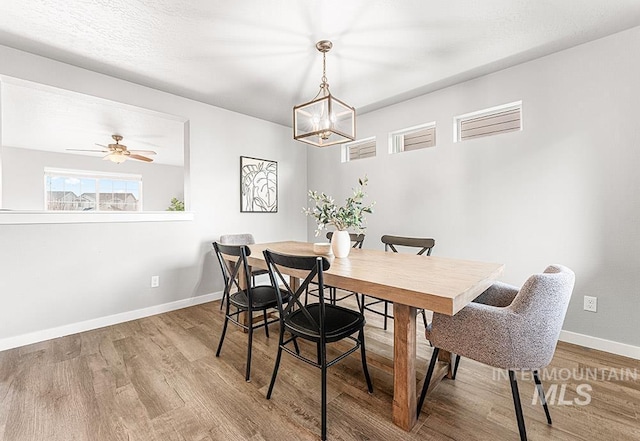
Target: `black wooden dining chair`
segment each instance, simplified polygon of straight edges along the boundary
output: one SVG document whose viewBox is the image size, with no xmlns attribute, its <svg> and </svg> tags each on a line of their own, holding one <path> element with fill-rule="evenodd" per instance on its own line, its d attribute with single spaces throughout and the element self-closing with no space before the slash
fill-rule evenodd
<svg viewBox="0 0 640 441">
<path fill-rule="evenodd" d="M 218 347 L 216 353 L 216 358 L 220 355 L 229 320 L 248 332 L 248 344 L 245 380 L 250 382 L 251 354 L 252 350 L 253 330 L 264 326 L 267 338 L 269 336 L 268 325 L 277 322 L 278 318 L 268 321 L 267 310 L 277 308 L 278 303 L 276 290 L 271 285 L 261 286 L 252 285 L 252 279 L 247 259 L 251 252 L 250 248 L 245 245 L 223 245 L 214 241 L 213 246 L 220 265 L 225 285 L 223 298 L 227 298 L 224 323 Z M 253 311 L 263 311 L 264 322 L 253 323 Z M 241 321 L 239 316 L 243 313 L 247 314 L 246 324 Z M 247 289 L 242 289 L 239 282 L 241 276 Z M 231 313 L 231 305 L 236 310 Z M 229 261 L 230 257 L 236 261 Z M 284 299 L 288 298 L 284 292 Z M 244 270 L 240 274 L 240 269 Z"/>
<path fill-rule="evenodd" d="M 365 240 L 365 234 L 361 233 L 360 234 L 354 233 L 349 233 L 350 239 L 352 243 L 352 248 L 362 248 L 364 240 Z M 330 242 L 331 240 L 334 232 L 330 231 L 326 233 L 326 237 Z"/>
<path fill-rule="evenodd" d="M 224 245 L 251 245 L 256 243 L 254 237 L 251 233 L 241 233 L 239 234 L 224 234 L 219 237 L 218 243 Z M 256 282 L 256 276 L 257 276 L 269 273 L 266 270 L 258 268 L 251 268 L 251 275 L 254 286 Z M 221 310 L 226 300 L 226 297 L 223 297 L 220 304 L 220 308 Z"/>
<path fill-rule="evenodd" d="M 398 251 L 397 247 L 401 246 L 418 249 L 417 255 L 423 255 L 430 256 L 432 250 L 435 245 L 435 240 L 432 238 L 425 238 L 405 237 L 389 235 L 382 235 L 381 240 L 385 245 L 385 251 L 391 251 L 397 253 Z M 362 313 L 366 310 L 375 313 L 384 317 L 384 330 L 387 330 L 387 319 L 393 319 L 393 315 L 389 311 L 389 305 L 391 302 L 373 297 L 372 301 L 367 302 L 363 293 L 360 304 Z M 421 309 L 417 312 L 422 315 L 425 328 L 427 327 L 427 318 L 424 310 Z M 372 307 L 379 304 L 383 304 L 384 310 L 380 311 Z"/>
<path fill-rule="evenodd" d="M 359 294 L 355 292 L 351 292 L 339 298 L 337 296 L 337 291 L 336 287 L 329 286 L 325 286 L 328 290 L 331 303 L 335 305 L 337 302 L 348 298 L 354 295 L 359 309 L 362 310 L 360 302 L 360 298 Z M 353 233 L 349 233 L 351 244 L 352 242 L 352 248 L 362 248 L 365 238 L 365 234 L 361 233 L 359 234 Z M 317 297 L 317 287 L 311 286 L 316 284 L 312 282 L 307 290 L 305 297 L 305 304 L 308 300 L 309 295 Z M 333 234 L 332 230 L 326 233 L 326 238 L 331 241 Z"/>
<path fill-rule="evenodd" d="M 266 249 L 264 253 L 272 283 L 276 290 L 280 315 L 280 333 L 277 357 L 266 398 L 270 400 L 274 387 L 283 351 L 306 363 L 321 369 L 321 438 L 326 441 L 327 375 L 327 368 L 342 360 L 349 355 L 360 349 L 362 365 L 369 393 L 373 393 L 373 389 L 366 362 L 364 329 L 365 319 L 363 313 L 325 302 L 324 271 L 329 270 L 330 264 L 326 258 L 318 256 L 297 256 L 281 254 Z M 287 279 L 281 272 L 281 267 L 305 271 L 306 276 L 294 293 Z M 327 360 L 327 344 L 340 341 L 348 338 L 354 345 L 332 360 Z M 314 278 L 318 285 L 318 303 L 304 304 L 301 299 L 309 284 Z M 316 343 L 316 353 L 314 357 L 301 354 L 297 342 L 298 338 Z M 289 333 L 291 337 L 285 338 L 285 332 Z M 357 337 L 352 336 L 357 333 Z"/>
</svg>

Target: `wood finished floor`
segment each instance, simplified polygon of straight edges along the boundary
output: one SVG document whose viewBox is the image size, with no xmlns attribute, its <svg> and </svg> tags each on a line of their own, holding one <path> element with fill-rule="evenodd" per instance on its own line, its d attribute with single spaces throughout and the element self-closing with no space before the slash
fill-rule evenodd
<svg viewBox="0 0 640 441">
<path fill-rule="evenodd" d="M 214 356 L 224 317 L 215 302 L 1 352 L 0 353 L 0 441 L 113 441 L 316 440 L 320 437 L 320 372 L 284 354 L 272 400 L 265 399 L 277 346 L 277 326 L 272 326 L 269 340 L 261 330 L 254 338 L 252 382 L 244 382 L 246 334 L 230 326 L 220 359 Z M 368 313 L 366 333 L 368 362 L 374 385 L 374 394 L 368 395 L 357 353 L 330 369 L 328 384 L 328 437 L 333 440 L 519 440 L 508 380 L 495 378 L 491 368 L 463 358 L 456 381 L 445 380 L 430 393 L 416 427 L 408 434 L 391 423 L 393 330 L 383 331 L 380 318 Z M 533 383 L 519 381 L 529 440 L 640 440 L 640 380 L 615 378 L 608 381 L 567 381 L 565 400 L 577 399 L 576 385 L 587 382 L 592 386 L 590 405 L 551 405 L 553 426 L 547 426 L 541 406 L 532 404 Z M 633 369 L 640 373 L 640 362 L 560 342 L 551 369 Z M 422 380 L 431 350 L 423 338 L 418 338 L 418 380 Z"/>
</svg>

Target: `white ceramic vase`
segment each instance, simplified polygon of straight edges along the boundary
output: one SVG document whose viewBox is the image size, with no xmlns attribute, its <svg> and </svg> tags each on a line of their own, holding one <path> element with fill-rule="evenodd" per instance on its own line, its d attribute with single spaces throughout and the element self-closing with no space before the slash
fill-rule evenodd
<svg viewBox="0 0 640 441">
<path fill-rule="evenodd" d="M 351 248 L 351 244 L 350 237 L 348 231 L 344 231 L 338 230 L 333 233 L 331 241 L 331 246 L 333 253 L 336 258 L 343 258 L 348 256 Z"/>
</svg>

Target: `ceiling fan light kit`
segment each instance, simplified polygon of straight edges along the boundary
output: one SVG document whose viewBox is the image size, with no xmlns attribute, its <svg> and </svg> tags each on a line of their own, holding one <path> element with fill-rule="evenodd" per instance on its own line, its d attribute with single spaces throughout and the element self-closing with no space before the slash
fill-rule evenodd
<svg viewBox="0 0 640 441">
<path fill-rule="evenodd" d="M 127 156 L 122 154 L 123 153 L 118 153 L 114 152 L 109 154 L 104 157 L 103 156 L 103 160 L 108 160 L 115 163 L 121 163 L 126 161 L 127 160 Z"/>
<path fill-rule="evenodd" d="M 140 154 L 149 155 L 155 155 L 156 151 L 144 150 L 128 150 L 127 146 L 118 143 L 124 138 L 120 135 L 112 135 L 112 137 L 115 141 L 115 144 L 108 144 L 108 146 L 98 145 L 108 150 L 96 150 L 74 149 L 66 149 L 70 151 L 96 152 L 109 153 L 101 159 L 108 160 L 117 164 L 124 162 L 128 159 L 134 159 L 146 162 L 152 162 L 152 159 Z"/>
<path fill-rule="evenodd" d="M 316 45 L 317 50 L 323 54 L 323 73 L 320 86 L 320 90 L 312 101 L 293 107 L 293 121 L 294 139 L 303 142 L 319 147 L 324 147 L 355 140 L 355 109 L 347 104 L 331 95 L 326 75 L 326 54 L 332 47 L 331 41 L 321 40 Z"/>
</svg>

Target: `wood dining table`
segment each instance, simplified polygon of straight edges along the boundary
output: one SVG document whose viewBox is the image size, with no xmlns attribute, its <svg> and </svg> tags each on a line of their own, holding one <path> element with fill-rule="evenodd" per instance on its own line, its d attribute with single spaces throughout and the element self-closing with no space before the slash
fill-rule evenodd
<svg viewBox="0 0 640 441">
<path fill-rule="evenodd" d="M 329 270 L 324 273 L 324 283 L 331 286 L 376 297 L 393 302 L 394 306 L 394 368 L 393 372 L 394 380 L 392 415 L 393 423 L 409 432 L 417 421 L 416 368 L 416 314 L 419 308 L 453 316 L 490 286 L 503 272 L 504 264 L 428 256 L 419 256 L 407 253 L 395 253 L 366 249 L 351 249 L 348 257 L 342 258 L 327 257 L 331 264 Z M 284 241 L 250 245 L 251 253 L 247 261 L 252 267 L 267 268 L 263 253 L 265 249 L 292 255 L 314 255 L 313 244 L 304 242 Z M 443 361 L 439 376 L 433 375 L 436 381 L 451 373 L 450 354 L 440 351 L 439 361 Z M 305 276 L 304 272 L 281 268 L 282 272 L 290 276 L 293 290 L 297 287 L 298 279 Z"/>
</svg>

